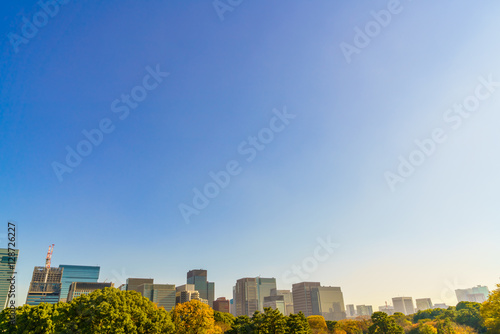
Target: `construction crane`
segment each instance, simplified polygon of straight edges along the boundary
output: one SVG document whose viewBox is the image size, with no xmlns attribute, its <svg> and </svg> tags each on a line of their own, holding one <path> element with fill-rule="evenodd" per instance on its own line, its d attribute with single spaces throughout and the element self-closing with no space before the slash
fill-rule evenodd
<svg viewBox="0 0 500 334">
<path fill-rule="evenodd" d="M 48 254 L 47 252 L 45 267 L 46 271 L 45 276 L 44 283 L 47 283 L 48 275 L 50 269 L 52 253 L 53 253 L 54 244 L 53 243 L 50 247 L 49 245 Z"/>
</svg>

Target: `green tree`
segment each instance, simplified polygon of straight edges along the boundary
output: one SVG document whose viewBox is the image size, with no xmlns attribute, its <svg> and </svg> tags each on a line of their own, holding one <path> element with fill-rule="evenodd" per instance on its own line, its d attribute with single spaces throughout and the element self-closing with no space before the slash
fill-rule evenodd
<svg viewBox="0 0 500 334">
<path fill-rule="evenodd" d="M 483 303 L 480 309 L 480 313 L 483 319 L 484 319 L 484 323 L 488 333 L 500 333 L 500 284 L 498 284 L 497 289 L 492 292 L 491 293 L 487 301 Z"/>
<path fill-rule="evenodd" d="M 147 298 L 142 297 L 140 293 L 133 291 L 121 291 L 115 288 L 106 288 L 101 290 L 97 290 L 88 295 L 83 295 L 75 299 L 64 309 L 56 316 L 60 319 L 60 323 L 66 323 L 64 333 L 110 333 L 114 334 L 122 333 L 141 334 L 146 333 L 150 334 L 157 333 L 174 333 L 174 326 L 171 320 L 169 313 L 162 308 L 159 308 Z"/>
<path fill-rule="evenodd" d="M 457 304 L 456 308 L 457 314 L 456 312 L 455 322 L 458 324 L 468 326 L 476 330 L 480 333 L 486 332 L 486 328 L 484 326 L 484 321 L 480 314 L 481 304 L 473 302 L 461 302 Z"/>
<path fill-rule="evenodd" d="M 231 329 L 233 325 L 236 318 L 231 314 L 229 313 L 214 311 L 214 316 L 215 324 L 218 326 L 225 332 Z"/>
<path fill-rule="evenodd" d="M 371 318 L 373 323 L 369 328 L 369 334 L 404 334 L 403 328 L 397 324 L 394 318 L 389 317 L 386 313 L 382 312 L 374 312 Z"/>
<path fill-rule="evenodd" d="M 226 333 L 233 334 L 249 334 L 253 333 L 252 326 L 252 321 L 248 316 L 244 315 L 245 316 L 240 316 L 236 317 L 233 323 L 232 328 Z"/>
<path fill-rule="evenodd" d="M 174 333 L 174 327 L 169 314 L 163 308 L 159 308 L 153 303 L 136 292 L 130 291 L 126 292 L 113 288 L 106 288 L 79 297 L 68 303 L 47 304 L 43 303 L 37 306 L 27 306 L 19 307 L 16 311 L 16 325 L 7 324 L 4 320 L 5 311 L 0 314 L 0 331 L 5 333 L 42 334 L 50 334 L 54 333 L 69 334 L 86 333 L 105 334 L 149 334 Z"/>
<path fill-rule="evenodd" d="M 288 333 L 291 334 L 309 334 L 311 333 L 311 329 L 308 322 L 306 318 L 302 312 L 297 313 L 299 314 L 290 314 L 287 318 L 286 322 L 287 320 Z"/>
</svg>

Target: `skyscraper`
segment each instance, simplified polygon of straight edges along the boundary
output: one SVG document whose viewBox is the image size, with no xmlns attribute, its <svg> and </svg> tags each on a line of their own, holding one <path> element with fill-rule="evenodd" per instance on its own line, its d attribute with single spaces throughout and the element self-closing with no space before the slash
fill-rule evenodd
<svg viewBox="0 0 500 334">
<path fill-rule="evenodd" d="M 292 285 L 293 305 L 295 315 L 301 312 L 307 317 L 313 314 L 311 294 L 312 287 L 320 287 L 321 284 L 318 282 L 303 282 L 297 283 Z"/>
<path fill-rule="evenodd" d="M 207 270 L 198 269 L 196 270 L 190 270 L 187 274 L 187 284 L 195 284 L 195 290 L 199 292 L 200 298 L 208 300 L 208 305 L 213 308 L 213 304 L 215 293 L 215 283 L 207 281 Z"/>
<path fill-rule="evenodd" d="M 33 273 L 26 301 L 26 304 L 36 306 L 43 302 L 54 304 L 59 302 L 61 289 L 61 281 L 63 270 L 63 268 L 45 267 L 35 267 Z"/>
<path fill-rule="evenodd" d="M 67 300 L 70 287 L 73 282 L 83 282 L 96 283 L 99 277 L 100 267 L 98 266 L 92 266 L 70 265 L 59 265 L 59 268 L 62 268 L 61 287 L 60 297 L 59 301 L 65 302 Z"/>
<path fill-rule="evenodd" d="M 87 295 L 97 290 L 102 289 L 106 287 L 113 287 L 113 283 L 89 282 L 75 282 L 71 283 L 67 297 L 67 302 L 71 302 L 73 299 L 78 297 L 82 295 Z"/>
<path fill-rule="evenodd" d="M 271 295 L 271 290 L 276 289 L 276 278 L 264 278 L 259 277 L 255 278 L 244 278 L 237 280 L 234 292 L 234 296 L 236 307 L 236 315 L 247 315 L 251 317 L 256 310 L 263 311 L 264 305 L 264 298 Z"/>
<path fill-rule="evenodd" d="M 264 297 L 264 301 L 263 306 L 265 308 L 269 307 L 275 310 L 279 311 L 283 314 L 285 314 L 285 305 L 284 296 L 282 295 L 271 295 L 273 296 L 268 296 Z"/>
<path fill-rule="evenodd" d="M 0 248 L 0 311 L 8 307 L 9 299 L 8 297 L 11 285 L 10 280 L 14 274 L 19 252 L 20 251 L 16 249 L 9 255 L 8 249 Z M 14 277 L 15 281 L 18 277 Z"/>
<path fill-rule="evenodd" d="M 434 308 L 430 298 L 423 298 L 421 299 L 416 299 L 416 309 L 418 311 L 416 312 Z"/>
<path fill-rule="evenodd" d="M 176 304 L 188 302 L 192 300 L 199 300 L 207 304 L 208 304 L 208 300 L 204 299 L 201 299 L 200 296 L 199 292 L 195 290 L 195 285 L 193 284 L 183 284 L 185 285 L 177 286 L 176 289 Z"/>
<path fill-rule="evenodd" d="M 406 315 L 414 314 L 415 312 L 412 298 L 410 297 L 394 297 L 392 299 L 394 307 L 394 313 L 398 312 L 402 313 Z"/>
<path fill-rule="evenodd" d="M 271 296 L 280 295 L 284 297 L 285 309 L 285 311 L 284 315 L 290 315 L 290 314 L 294 313 L 293 306 L 293 296 L 291 291 L 289 290 L 282 290 L 272 289 L 271 292 Z"/>
<path fill-rule="evenodd" d="M 176 289 L 174 284 L 158 284 L 146 283 L 139 286 L 137 291 L 141 293 L 143 297 L 147 298 L 154 303 L 156 303 L 159 307 L 163 307 L 167 311 L 171 311 L 175 307 L 176 301 Z"/>
<path fill-rule="evenodd" d="M 154 283 L 154 279 L 150 278 L 127 278 L 125 287 L 124 288 L 125 291 L 135 291 L 139 292 L 139 286 L 143 284 L 152 284 Z"/>
<path fill-rule="evenodd" d="M 373 309 L 371 305 L 357 305 L 356 308 L 358 317 L 359 316 L 366 316 L 370 317 L 373 313 Z"/>
<path fill-rule="evenodd" d="M 353 304 L 349 304 L 347 305 L 346 306 L 346 315 L 349 319 L 350 318 L 356 317 L 356 313 L 355 308 Z"/>
<path fill-rule="evenodd" d="M 466 301 L 473 302 L 477 302 L 481 303 L 487 300 L 488 298 L 489 293 L 489 289 L 485 286 L 481 286 L 477 286 L 469 289 L 459 289 L 455 290 L 456 295 L 458 302 Z"/>
<path fill-rule="evenodd" d="M 214 308 L 213 306 L 214 311 L 216 311 L 228 313 L 230 312 L 230 301 L 228 300 L 224 297 L 218 297 L 214 302 Z"/>
<path fill-rule="evenodd" d="M 345 306 L 344 304 L 343 295 L 340 287 L 330 287 L 320 286 L 318 287 L 311 287 L 311 293 L 312 309 L 313 315 L 322 315 L 326 320 L 335 321 L 341 320 L 346 318 Z"/>
</svg>

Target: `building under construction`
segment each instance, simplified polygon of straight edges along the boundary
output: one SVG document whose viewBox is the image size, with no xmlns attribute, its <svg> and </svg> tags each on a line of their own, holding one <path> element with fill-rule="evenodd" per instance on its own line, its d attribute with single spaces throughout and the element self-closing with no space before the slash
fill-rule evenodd
<svg viewBox="0 0 500 334">
<path fill-rule="evenodd" d="M 32 279 L 27 296 L 26 304 L 31 305 L 37 305 L 43 302 L 50 303 L 55 303 L 59 302 L 61 287 L 61 282 L 63 270 L 62 268 L 42 267 L 35 267 L 33 273 Z"/>
<path fill-rule="evenodd" d="M 54 244 L 52 244 L 49 248 L 46 259 L 45 267 L 35 267 L 27 297 L 26 304 L 31 305 L 37 305 L 43 302 L 52 303 L 56 303 L 59 301 L 61 288 L 62 268 L 52 268 L 50 267 Z"/>
</svg>

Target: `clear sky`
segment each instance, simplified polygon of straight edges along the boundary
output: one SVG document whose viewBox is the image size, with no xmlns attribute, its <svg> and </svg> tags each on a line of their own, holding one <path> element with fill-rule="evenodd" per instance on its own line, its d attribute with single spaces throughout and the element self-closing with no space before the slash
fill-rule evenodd
<svg viewBox="0 0 500 334">
<path fill-rule="evenodd" d="M 376 307 L 396 296 L 429 297 L 435 302 L 457 303 L 452 290 L 482 284 L 492 289 L 500 281 L 499 200 L 500 83 L 499 3 L 495 1 L 363 1 L 351 2 L 290 0 L 221 2 L 217 11 L 211 1 L 73 1 L 43 10 L 36 1 L 1 2 L 0 133 L 0 222 L 4 223 L 0 247 L 6 247 L 7 221 L 17 221 L 19 304 L 24 303 L 33 268 L 43 265 L 49 244 L 55 244 L 52 264 L 101 265 L 100 279 L 120 283 L 127 277 L 154 277 L 156 283 L 185 284 L 188 269 L 205 268 L 216 285 L 216 296 L 230 297 L 236 280 L 243 277 L 276 277 L 280 290 L 304 279 L 289 273 L 294 265 L 304 270 L 305 280 L 343 288 L 345 304 L 372 304 Z M 327 254 L 318 238 L 336 245 Z M 426 144 L 427 155 L 417 152 L 416 140 Z M 195 197 L 194 189 L 208 192 L 210 198 Z M 214 184 L 210 172 L 219 173 L 221 186 Z M 83 152 L 79 160 L 72 152 L 67 163 L 68 149 Z M 399 156 L 419 164 L 410 168 Z M 463 103 L 471 110 L 449 109 Z M 84 130 L 91 134 L 95 145 L 86 139 Z"/>
</svg>

